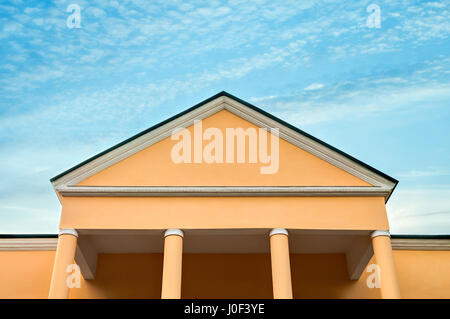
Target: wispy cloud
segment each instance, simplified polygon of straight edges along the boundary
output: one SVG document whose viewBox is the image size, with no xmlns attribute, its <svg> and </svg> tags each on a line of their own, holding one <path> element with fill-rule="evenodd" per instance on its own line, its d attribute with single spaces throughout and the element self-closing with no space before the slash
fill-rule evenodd
<svg viewBox="0 0 450 319">
<path fill-rule="evenodd" d="M 396 176 L 398 176 L 402 178 L 408 178 L 413 179 L 425 177 L 447 176 L 450 176 L 450 170 L 444 169 L 428 169 L 426 170 L 411 170 L 407 172 L 401 173 L 400 173 Z"/>
<path fill-rule="evenodd" d="M 446 75 L 450 67 L 450 59 L 446 58 L 441 60 L 427 62 L 423 68 L 407 73 L 402 76 L 388 77 L 384 74 L 375 74 L 370 77 L 355 78 L 327 85 L 314 83 L 301 90 L 289 95 L 256 99 L 261 105 L 276 107 L 278 115 L 300 125 L 308 125 L 330 121 L 335 121 L 350 116 L 358 118 L 399 110 L 406 112 L 413 112 L 420 108 L 442 107 L 441 103 L 450 100 L 450 78 Z"/>
<path fill-rule="evenodd" d="M 324 88 L 325 85 L 320 83 L 313 83 L 303 89 L 306 91 L 310 91 L 317 90 Z"/>
</svg>

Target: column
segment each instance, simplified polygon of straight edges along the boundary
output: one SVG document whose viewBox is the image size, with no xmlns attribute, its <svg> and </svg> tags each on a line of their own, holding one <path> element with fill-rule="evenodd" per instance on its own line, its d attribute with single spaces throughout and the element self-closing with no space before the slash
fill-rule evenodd
<svg viewBox="0 0 450 319">
<path fill-rule="evenodd" d="M 164 256 L 163 265 L 162 288 L 161 299 L 180 299 L 181 297 L 182 264 L 182 259 L 183 241 L 184 233 L 179 229 L 167 229 L 164 235 Z"/>
<path fill-rule="evenodd" d="M 271 231 L 269 235 L 270 237 L 270 241 L 271 263 L 272 271 L 273 293 L 274 299 L 293 299 L 291 276 L 290 261 L 289 254 L 288 233 L 286 229 L 280 228 L 276 228 Z"/>
<path fill-rule="evenodd" d="M 376 263 L 379 267 L 380 272 L 379 276 L 380 280 L 380 286 L 381 298 L 386 299 L 400 299 L 400 289 L 398 283 L 397 275 L 392 250 L 389 231 L 374 231 L 371 236 L 375 259 Z"/>
<path fill-rule="evenodd" d="M 69 287 L 67 284 L 67 279 L 70 274 L 66 272 L 68 266 L 74 263 L 75 253 L 76 251 L 78 234 L 76 230 L 72 229 L 61 229 L 59 233 L 58 241 L 55 258 L 49 293 L 49 299 L 67 299 L 69 294 Z"/>
</svg>

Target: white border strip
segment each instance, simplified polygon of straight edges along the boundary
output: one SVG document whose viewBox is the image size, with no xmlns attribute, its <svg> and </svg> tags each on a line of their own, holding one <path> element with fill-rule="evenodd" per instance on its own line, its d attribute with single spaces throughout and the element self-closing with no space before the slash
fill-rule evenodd
<svg viewBox="0 0 450 319">
<path fill-rule="evenodd" d="M 56 250 L 57 244 L 57 238 L 0 238 L 0 251 L 51 251 Z M 450 239 L 404 239 L 394 238 L 390 240 L 394 250 L 413 250 L 436 251 L 450 251 Z"/>
<path fill-rule="evenodd" d="M 0 238 L 0 251 L 49 251 L 56 250 L 58 238 Z"/>
<path fill-rule="evenodd" d="M 249 197 L 270 196 L 274 197 L 278 196 L 282 197 L 291 196 L 295 197 L 308 196 L 319 196 L 336 197 L 345 196 L 350 197 L 354 196 L 361 197 L 387 197 L 391 189 L 379 187 L 309 187 L 283 186 L 275 187 L 257 186 L 253 187 L 241 186 L 206 187 L 198 186 L 154 186 L 156 187 L 149 186 L 137 187 L 131 186 L 127 187 L 107 186 L 65 186 L 56 188 L 62 196 L 69 197 L 111 197 L 115 196 L 130 197 L 193 197 L 197 196 L 218 197 Z"/>
<path fill-rule="evenodd" d="M 431 250 L 450 251 L 450 239 L 425 239 L 403 238 L 391 238 L 391 243 L 393 250 Z"/>
</svg>

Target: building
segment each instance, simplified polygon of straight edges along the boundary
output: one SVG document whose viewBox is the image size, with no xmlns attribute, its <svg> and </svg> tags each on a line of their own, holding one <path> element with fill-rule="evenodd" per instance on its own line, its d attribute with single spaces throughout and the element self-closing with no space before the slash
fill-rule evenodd
<svg viewBox="0 0 450 319">
<path fill-rule="evenodd" d="M 223 91 L 175 116 L 138 134 L 60 174 L 51 180 L 62 206 L 59 235 L 3 235 L 0 239 L 0 298 L 284 298 L 450 298 L 450 236 L 394 236 L 391 240 L 385 204 L 398 184 L 396 180 L 256 107 Z"/>
</svg>

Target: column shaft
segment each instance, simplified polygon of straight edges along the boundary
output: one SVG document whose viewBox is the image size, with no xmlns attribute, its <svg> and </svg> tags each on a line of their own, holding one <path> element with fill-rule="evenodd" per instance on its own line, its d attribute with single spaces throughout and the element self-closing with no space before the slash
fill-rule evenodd
<svg viewBox="0 0 450 319">
<path fill-rule="evenodd" d="M 59 237 L 57 247 L 54 264 L 50 286 L 49 295 L 49 299 L 67 299 L 69 295 L 69 288 L 66 281 L 69 275 L 67 272 L 67 267 L 75 262 L 74 261 L 77 243 L 77 236 L 73 234 L 66 233 L 62 233 Z"/>
<path fill-rule="evenodd" d="M 293 299 L 291 276 L 288 237 L 287 232 L 285 229 L 284 232 L 277 233 L 271 232 L 270 241 L 271 260 L 272 272 L 273 293 L 274 299 Z"/>
<path fill-rule="evenodd" d="M 164 256 L 163 265 L 162 288 L 161 299 L 180 299 L 181 297 L 182 264 L 183 239 L 182 235 L 172 234 L 167 235 L 166 231 L 166 236 L 164 242 Z"/>
<path fill-rule="evenodd" d="M 397 299 L 401 298 L 400 294 L 400 290 L 397 277 L 396 269 L 393 256 L 390 238 L 390 236 L 382 235 L 372 237 L 372 242 L 375 258 L 376 263 L 380 269 L 380 286 L 381 298 L 386 299 Z"/>
</svg>

